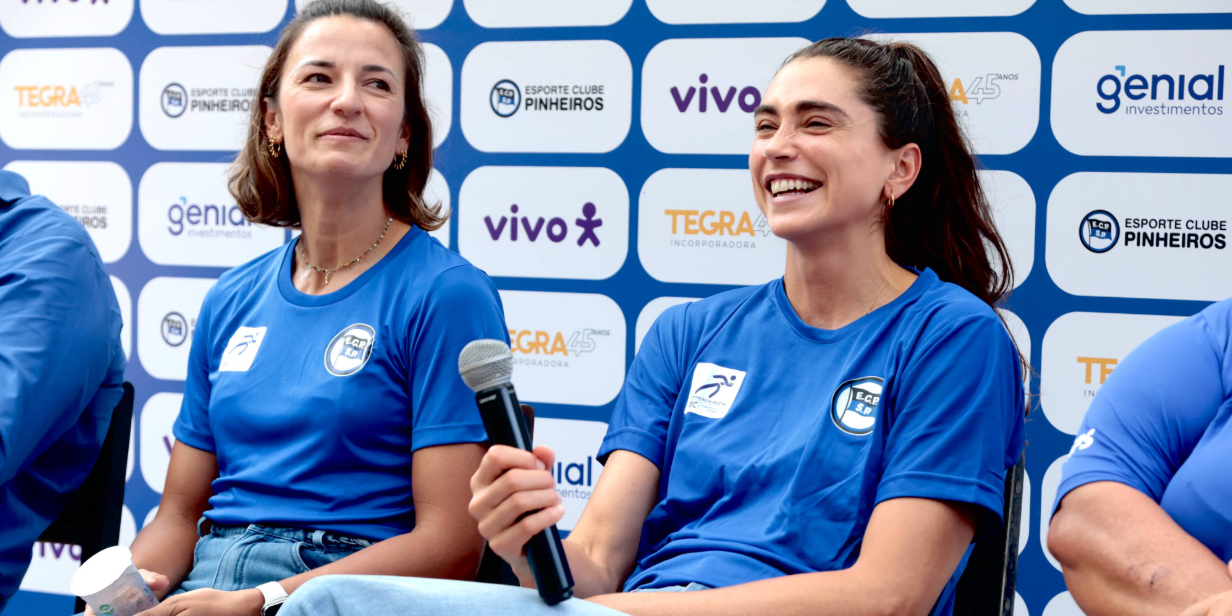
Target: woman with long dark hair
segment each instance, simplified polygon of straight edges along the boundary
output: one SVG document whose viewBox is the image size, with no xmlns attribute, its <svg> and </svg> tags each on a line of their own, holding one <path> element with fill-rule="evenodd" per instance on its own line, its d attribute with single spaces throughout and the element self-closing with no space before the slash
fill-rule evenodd
<svg viewBox="0 0 1232 616">
<path fill-rule="evenodd" d="M 182 408 L 173 430 L 176 438 L 158 514 L 133 542 L 133 558 L 164 602 L 148 615 L 269 615 L 306 580 L 328 572 L 475 579 L 484 543 L 467 513 L 469 479 L 480 463 L 487 437 L 470 393 L 456 371 L 458 351 L 471 340 L 507 336 L 497 289 L 484 274 L 427 234 L 444 222 L 438 207 L 425 201 L 424 190 L 432 165 L 432 130 L 423 95 L 422 47 L 397 12 L 374 0 L 318 0 L 305 6 L 284 30 L 263 71 L 245 145 L 231 172 L 230 190 L 250 221 L 301 229 L 296 241 L 225 273 L 206 297 L 195 327 Z"/>
<path fill-rule="evenodd" d="M 416 579 L 329 577 L 308 583 L 285 609 L 291 614 L 614 614 L 844 614 L 947 615 L 952 611 L 954 588 L 973 539 L 1000 526 L 1004 476 L 1022 454 L 1025 405 L 1019 353 L 993 307 L 1013 287 L 1010 265 L 937 67 L 913 44 L 837 38 L 820 41 L 792 55 L 776 75 L 754 115 L 756 135 L 749 161 L 754 194 L 774 233 L 789 244 L 783 278 L 669 309 L 657 320 L 634 360 L 599 454 L 606 470 L 565 546 L 579 597 L 548 610 L 531 590 Z M 543 446 L 530 453 L 493 446 L 473 478 L 470 508 L 491 548 L 510 563 L 524 586 L 534 585 L 522 548 L 531 536 L 562 517 L 551 473 L 553 453 Z"/>
</svg>

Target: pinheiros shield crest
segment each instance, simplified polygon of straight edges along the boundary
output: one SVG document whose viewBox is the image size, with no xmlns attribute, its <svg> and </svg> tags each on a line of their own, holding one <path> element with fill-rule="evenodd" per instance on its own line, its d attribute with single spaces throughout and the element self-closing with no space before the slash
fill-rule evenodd
<svg viewBox="0 0 1232 616">
<path fill-rule="evenodd" d="M 366 324 L 359 323 L 348 326 L 338 333 L 330 342 L 325 352 L 324 363 L 328 372 L 335 376 L 349 376 L 359 371 L 367 362 L 371 356 L 375 340 L 375 332 L 373 328 Z"/>
<path fill-rule="evenodd" d="M 858 436 L 866 435 L 872 432 L 878 417 L 878 411 L 884 388 L 884 378 L 873 376 L 868 376 L 846 381 L 839 386 L 832 397 L 831 408 L 831 417 L 835 425 L 844 432 Z"/>
</svg>

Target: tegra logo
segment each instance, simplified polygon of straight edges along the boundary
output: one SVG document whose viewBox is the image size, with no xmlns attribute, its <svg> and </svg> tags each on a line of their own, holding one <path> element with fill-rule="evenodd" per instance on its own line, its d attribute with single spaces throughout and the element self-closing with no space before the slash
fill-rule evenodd
<svg viewBox="0 0 1232 616">
<path fill-rule="evenodd" d="M 1117 65 L 1114 72 L 1101 76 L 1096 85 L 1096 93 L 1104 102 L 1095 102 L 1097 109 L 1103 114 L 1113 114 L 1122 109 L 1122 95 L 1131 101 L 1139 101 L 1148 97 L 1152 102 L 1161 100 L 1161 96 L 1166 95 L 1168 101 L 1185 101 L 1187 93 L 1190 101 L 1224 101 L 1225 65 L 1220 64 L 1214 72 L 1203 74 L 1153 74 L 1149 76 L 1138 74 L 1128 74 L 1126 65 Z M 1205 104 L 1141 105 L 1126 103 L 1124 111 L 1125 115 L 1198 115 L 1202 116 L 1223 115 L 1223 106 Z"/>
<path fill-rule="evenodd" d="M 594 337 L 610 337 L 610 330 L 591 329 L 587 328 L 571 333 L 566 341 L 564 332 L 558 331 L 552 332 L 544 331 L 508 329 L 511 342 L 511 349 L 514 354 L 539 355 L 561 355 L 567 358 L 571 354 L 576 357 L 595 350 L 597 346 Z"/>
<path fill-rule="evenodd" d="M 501 239 L 508 224 L 510 242 L 519 240 L 519 219 L 521 223 L 522 235 L 530 242 L 536 242 L 542 232 L 553 244 L 565 241 L 569 233 L 567 221 L 559 217 L 554 217 L 548 220 L 540 216 L 532 222 L 532 218 L 524 215 L 520 217 L 516 215 L 520 211 L 517 203 L 510 206 L 511 217 L 502 216 L 494 223 L 491 216 L 485 216 L 484 221 L 491 239 L 495 241 Z M 577 241 L 578 247 L 589 243 L 596 247 L 601 244 L 595 230 L 603 224 L 602 219 L 596 217 L 597 207 L 590 201 L 582 206 L 581 217 L 575 219 L 575 224 L 580 231 Z"/>
<path fill-rule="evenodd" d="M 1001 88 L 998 81 L 1018 81 L 1018 74 L 1011 74 L 990 73 L 983 76 L 978 76 L 964 84 L 962 78 L 955 78 L 950 89 L 951 101 L 967 105 L 971 103 L 980 104 L 985 100 L 996 99 L 1001 95 Z"/>
<path fill-rule="evenodd" d="M 709 77 L 705 72 L 698 76 L 699 86 L 690 86 L 682 95 L 680 89 L 674 85 L 670 89 L 670 93 L 678 111 L 683 114 L 690 109 L 695 96 L 698 102 L 695 107 L 699 113 L 706 113 L 712 101 L 715 109 L 720 113 L 726 113 L 734 101 L 745 113 L 752 113 L 761 102 L 762 94 L 755 86 L 749 85 L 737 91 L 737 87 L 729 86 L 725 89 L 712 85 L 708 87 Z"/>
<path fill-rule="evenodd" d="M 74 85 L 65 86 L 61 85 L 25 85 L 13 86 L 18 95 L 18 107 L 62 107 L 60 108 L 91 106 L 102 101 L 103 97 L 101 87 L 115 85 L 110 83 L 92 82 L 83 86 L 80 90 Z"/>
<path fill-rule="evenodd" d="M 684 210 L 670 209 L 663 212 L 672 219 L 672 235 L 682 234 L 687 235 L 704 235 L 737 236 L 746 235 L 750 237 L 767 236 L 771 233 L 768 223 L 764 216 L 759 215 L 755 223 L 747 211 L 738 212 L 722 210 Z"/>
</svg>

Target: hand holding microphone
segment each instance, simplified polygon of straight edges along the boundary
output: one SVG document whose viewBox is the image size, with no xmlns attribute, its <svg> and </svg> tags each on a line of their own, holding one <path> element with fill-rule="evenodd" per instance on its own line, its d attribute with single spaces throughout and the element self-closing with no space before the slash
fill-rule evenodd
<svg viewBox="0 0 1232 616">
<path fill-rule="evenodd" d="M 468 510 L 479 522 L 479 530 L 494 551 L 513 566 L 521 578 L 529 569 L 540 595 L 547 604 L 553 605 L 573 596 L 573 581 L 555 523 L 561 519 L 564 511 L 550 470 L 555 457 L 548 447 L 531 448 L 531 439 L 511 381 L 513 358 L 508 346 L 499 340 L 478 340 L 467 345 L 460 354 L 459 367 L 463 380 L 476 394 L 476 400 L 492 446 L 484 457 L 471 482 L 473 496 Z"/>
</svg>

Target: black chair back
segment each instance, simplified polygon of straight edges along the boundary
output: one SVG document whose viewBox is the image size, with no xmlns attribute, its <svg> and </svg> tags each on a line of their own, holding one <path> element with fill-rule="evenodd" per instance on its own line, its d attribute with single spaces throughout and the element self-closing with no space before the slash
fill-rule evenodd
<svg viewBox="0 0 1232 616">
<path fill-rule="evenodd" d="M 477 582 L 517 586 L 519 582 L 510 565 L 485 545 L 484 552 L 476 579 Z M 526 420 L 533 441 L 534 427 L 534 411 L 532 406 L 527 404 L 521 404 L 521 409 Z"/>
<path fill-rule="evenodd" d="M 1014 608 L 1017 563 L 1025 463 L 1025 454 L 1006 475 L 1003 517 L 1005 522 L 998 533 L 979 542 L 975 546 L 957 585 L 953 616 L 1012 616 Z"/>
<path fill-rule="evenodd" d="M 133 412 L 134 392 L 132 384 L 125 381 L 121 400 L 114 410 L 103 446 L 91 471 L 82 484 L 70 498 L 59 515 L 41 535 L 38 541 L 76 545 L 80 546 L 82 563 L 103 549 L 118 545 L 124 494 L 126 470 Z M 79 613 L 85 610 L 85 603 L 78 597 L 75 610 Z"/>
</svg>

